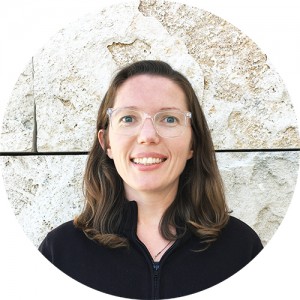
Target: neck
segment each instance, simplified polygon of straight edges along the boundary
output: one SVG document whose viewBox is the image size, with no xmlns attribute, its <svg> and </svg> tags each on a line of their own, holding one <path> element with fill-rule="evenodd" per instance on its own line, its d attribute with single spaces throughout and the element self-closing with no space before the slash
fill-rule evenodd
<svg viewBox="0 0 300 300">
<path fill-rule="evenodd" d="M 142 192 L 144 191 L 136 191 L 125 185 L 126 196 L 128 200 L 136 200 L 138 207 L 138 225 L 142 225 L 146 226 L 157 227 L 158 229 L 159 224 L 164 213 L 174 200 L 176 196 L 177 191 L 177 187 L 172 189 L 158 192 L 150 191 Z"/>
</svg>

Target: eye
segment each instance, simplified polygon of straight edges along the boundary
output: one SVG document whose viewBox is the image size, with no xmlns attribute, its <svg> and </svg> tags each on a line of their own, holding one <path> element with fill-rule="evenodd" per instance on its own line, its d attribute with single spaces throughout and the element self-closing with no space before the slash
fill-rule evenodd
<svg viewBox="0 0 300 300">
<path fill-rule="evenodd" d="M 176 116 L 173 114 L 163 114 L 165 115 L 161 116 L 161 122 L 163 125 L 170 126 L 175 126 L 180 124 L 180 119 Z"/>
<path fill-rule="evenodd" d="M 172 124 L 172 123 L 176 123 L 177 121 L 176 117 L 172 116 L 167 116 L 166 118 L 165 116 L 164 122 Z"/>
<path fill-rule="evenodd" d="M 127 127 L 138 126 L 140 123 L 141 117 L 139 113 L 139 112 L 131 110 L 125 109 L 118 109 L 112 117 L 112 122 L 114 126 L 121 127 Z"/>
<path fill-rule="evenodd" d="M 120 122 L 127 123 L 132 123 L 134 121 L 133 117 L 128 115 L 129 116 L 125 116 L 121 118 Z"/>
<path fill-rule="evenodd" d="M 181 125 L 181 117 L 179 113 L 172 111 L 165 111 L 157 113 L 155 120 L 155 121 L 158 126 L 169 127 L 176 127 L 179 125 Z"/>
</svg>

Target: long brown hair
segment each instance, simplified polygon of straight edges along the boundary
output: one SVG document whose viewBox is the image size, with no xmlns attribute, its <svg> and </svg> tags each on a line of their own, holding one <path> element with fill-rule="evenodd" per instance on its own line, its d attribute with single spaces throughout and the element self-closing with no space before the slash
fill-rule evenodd
<svg viewBox="0 0 300 300">
<path fill-rule="evenodd" d="M 192 114 L 191 124 L 192 130 L 192 143 L 193 157 L 187 161 L 185 168 L 180 177 L 178 191 L 175 199 L 165 212 L 160 222 L 160 231 L 163 237 L 168 240 L 174 240 L 179 237 L 178 232 L 184 232 L 188 229 L 201 238 L 207 245 L 216 240 L 221 230 L 228 223 L 229 215 L 224 194 L 223 184 L 216 161 L 215 153 L 209 129 L 204 115 L 195 92 L 187 78 L 163 61 L 146 60 L 136 62 L 120 70 L 113 79 L 107 92 L 99 108 L 94 142 L 88 157 L 84 178 L 85 207 L 83 211 L 74 221 L 75 226 L 82 229 L 89 238 L 109 247 L 115 248 L 129 245 L 127 239 L 118 234 L 126 201 L 123 182 L 116 170 L 113 160 L 109 159 L 106 153 L 106 149 L 102 149 L 98 140 L 98 130 L 109 128 L 109 121 L 106 112 L 109 107 L 113 107 L 115 97 L 118 89 L 128 78 L 143 74 L 166 77 L 178 85 L 185 92 L 188 109 Z M 175 236 L 170 229 L 172 227 L 179 229 Z"/>
</svg>

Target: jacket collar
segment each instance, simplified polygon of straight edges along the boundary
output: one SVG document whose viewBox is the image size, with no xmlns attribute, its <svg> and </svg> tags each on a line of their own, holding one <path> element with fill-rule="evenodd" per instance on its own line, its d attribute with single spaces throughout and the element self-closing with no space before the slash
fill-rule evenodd
<svg viewBox="0 0 300 300">
<path fill-rule="evenodd" d="M 137 229 L 138 210 L 138 206 L 136 201 L 129 201 L 125 204 L 124 208 L 124 212 L 122 226 L 120 229 L 121 234 L 130 239 L 131 239 L 136 235 Z M 190 238 L 192 234 L 190 230 L 186 229 L 185 233 L 183 229 L 177 229 L 178 234 L 182 236 L 180 239 L 180 242 L 183 242 Z M 185 222 L 181 220 L 182 221 L 178 221 L 178 228 L 182 228 L 186 227 L 186 226 Z"/>
</svg>

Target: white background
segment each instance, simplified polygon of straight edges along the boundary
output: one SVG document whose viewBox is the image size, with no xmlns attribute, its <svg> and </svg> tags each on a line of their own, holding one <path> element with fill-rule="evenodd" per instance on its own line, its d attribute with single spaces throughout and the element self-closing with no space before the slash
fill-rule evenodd
<svg viewBox="0 0 300 300">
<path fill-rule="evenodd" d="M 11 0 L 0 2 L 0 32 L 1 36 L 0 55 L 0 123 L 2 123 L 3 111 L 18 77 L 30 60 L 52 36 L 72 22 L 90 12 L 96 12 L 99 8 L 123 1 L 105 0 Z M 300 66 L 300 5 L 298 0 L 273 1 L 255 0 L 248 1 L 228 0 L 213 0 L 183 1 L 177 0 L 211 12 L 230 22 L 255 41 L 270 60 L 283 79 L 292 99 L 298 118 L 300 113 L 298 88 L 300 84 L 299 70 Z M 1 280 L 0 299 L 63 299 L 81 299 L 85 297 L 103 297 L 100 293 L 79 284 L 57 270 L 40 255 L 24 234 L 17 222 L 9 205 L 1 177 L 0 182 L 0 225 L 1 231 L 0 262 L 0 272 Z M 191 298 L 212 299 L 216 300 L 218 296 L 227 299 L 300 299 L 299 278 L 300 259 L 298 211 L 300 213 L 299 196 L 299 182 L 294 197 L 284 220 L 271 241 L 260 255 L 248 266 L 226 281 Z"/>
</svg>

